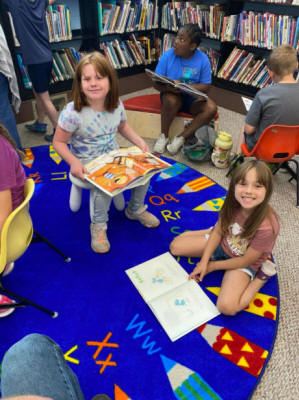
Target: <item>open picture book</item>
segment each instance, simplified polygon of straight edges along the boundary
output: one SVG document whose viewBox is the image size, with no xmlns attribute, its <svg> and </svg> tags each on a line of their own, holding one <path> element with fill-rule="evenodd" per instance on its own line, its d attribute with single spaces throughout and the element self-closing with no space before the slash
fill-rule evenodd
<svg viewBox="0 0 299 400">
<path fill-rule="evenodd" d="M 132 282 L 152 311 L 171 340 L 174 341 L 185 335 L 196 328 L 220 314 L 218 310 L 214 304 L 194 280 L 188 280 L 188 274 L 180 265 L 170 253 L 167 252 L 134 267 L 130 268 L 125 271 Z"/>
<path fill-rule="evenodd" d="M 198 98 L 198 100 L 205 101 L 208 99 L 208 96 L 204 93 L 183 82 L 177 82 L 172 79 L 166 77 L 162 75 L 160 75 L 148 69 L 145 69 L 146 74 L 154 81 L 159 82 L 157 83 L 167 84 L 172 86 L 191 96 Z"/>
<path fill-rule="evenodd" d="M 145 153 L 139 148 L 135 146 L 127 148 L 121 148 L 99 156 L 85 165 L 86 169 L 88 170 L 88 174 L 85 174 L 85 179 L 107 194 L 113 196 L 125 190 L 147 183 L 150 178 L 155 174 L 171 166 L 170 164 L 157 157 L 150 153 Z"/>
</svg>

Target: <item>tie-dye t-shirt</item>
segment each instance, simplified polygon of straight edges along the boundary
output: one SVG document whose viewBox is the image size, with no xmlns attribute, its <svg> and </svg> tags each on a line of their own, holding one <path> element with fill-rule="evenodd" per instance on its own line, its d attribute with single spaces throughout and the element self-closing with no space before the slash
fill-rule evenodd
<svg viewBox="0 0 299 400">
<path fill-rule="evenodd" d="M 68 132 L 72 133 L 70 140 L 70 150 L 81 162 L 85 163 L 100 155 L 119 148 L 116 138 L 116 134 L 118 131 L 118 126 L 122 123 L 126 121 L 126 116 L 123 104 L 120 100 L 118 107 L 111 112 L 104 111 L 102 112 L 98 112 L 87 106 L 83 107 L 81 111 L 79 112 L 74 109 L 74 103 L 72 102 L 68 103 L 59 116 L 58 124 L 60 127 Z"/>
</svg>

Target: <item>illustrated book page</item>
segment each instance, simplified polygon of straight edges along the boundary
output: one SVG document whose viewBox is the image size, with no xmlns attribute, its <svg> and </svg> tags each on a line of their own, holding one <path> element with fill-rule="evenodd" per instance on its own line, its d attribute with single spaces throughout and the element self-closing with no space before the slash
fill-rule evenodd
<svg viewBox="0 0 299 400">
<path fill-rule="evenodd" d="M 193 280 L 188 280 L 188 274 L 180 265 L 171 254 L 167 252 L 136 266 L 126 270 L 128 276 L 145 301 L 149 306 L 167 334 L 173 342 L 198 327 L 204 323 L 219 315 L 219 311 L 213 303 L 197 283 Z"/>
<path fill-rule="evenodd" d="M 136 146 L 114 150 L 106 154 L 100 156 L 85 165 L 89 173 L 85 175 L 85 179 L 109 195 L 112 196 L 116 195 L 124 190 L 144 184 L 155 174 L 165 169 L 170 167 L 170 164 L 157 157 L 150 153 L 145 153 Z"/>
<path fill-rule="evenodd" d="M 208 96 L 204 93 L 183 82 L 177 82 L 172 79 L 166 77 L 162 75 L 157 74 L 149 69 L 145 69 L 146 74 L 154 81 L 164 84 L 168 84 L 180 90 L 185 93 L 195 97 L 200 97 L 199 101 L 200 100 L 204 101 L 208 99 Z"/>
</svg>

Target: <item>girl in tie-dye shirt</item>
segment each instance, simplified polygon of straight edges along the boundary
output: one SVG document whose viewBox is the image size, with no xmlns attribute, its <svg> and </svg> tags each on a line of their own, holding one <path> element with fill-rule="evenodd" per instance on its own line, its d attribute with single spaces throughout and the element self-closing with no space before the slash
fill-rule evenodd
<svg viewBox="0 0 299 400">
<path fill-rule="evenodd" d="M 88 172 L 83 165 L 100 155 L 119 148 L 116 139 L 117 131 L 128 140 L 145 152 L 150 152 L 149 148 L 145 141 L 128 125 L 123 104 L 119 99 L 118 88 L 118 81 L 115 71 L 103 55 L 97 52 L 93 52 L 83 57 L 78 64 L 75 73 L 73 85 L 73 102 L 69 103 L 60 115 L 53 142 L 55 149 L 70 166 L 70 172 L 74 178 L 84 180 L 84 173 Z M 106 233 L 111 197 L 99 190 L 95 189 L 92 208 L 93 210 L 90 227 L 91 233 L 91 248 L 98 253 L 105 253 L 109 251 L 110 245 Z M 146 211 L 147 206 L 143 204 L 149 183 L 132 189 L 130 201 L 125 211 L 126 216 L 130 219 L 137 220 L 144 226 L 151 228 L 159 226 L 159 220 L 153 215 Z M 70 148 L 67 146 L 70 141 Z"/>
</svg>

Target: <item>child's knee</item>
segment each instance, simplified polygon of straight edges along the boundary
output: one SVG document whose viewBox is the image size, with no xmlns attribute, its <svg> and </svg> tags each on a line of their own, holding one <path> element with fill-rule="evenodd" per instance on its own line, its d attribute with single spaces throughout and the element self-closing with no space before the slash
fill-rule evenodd
<svg viewBox="0 0 299 400">
<path fill-rule="evenodd" d="M 170 244 L 169 247 L 170 251 L 172 255 L 177 256 L 179 255 L 179 251 L 180 247 L 178 244 L 178 241 L 176 237 Z"/>
<path fill-rule="evenodd" d="M 236 304 L 232 303 L 232 302 L 225 299 L 218 299 L 216 305 L 220 313 L 225 315 L 232 316 L 236 315 L 239 310 Z"/>
</svg>

